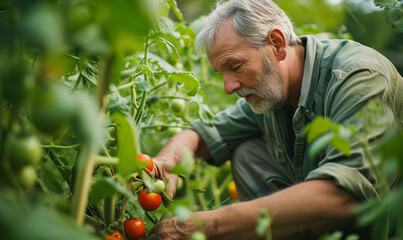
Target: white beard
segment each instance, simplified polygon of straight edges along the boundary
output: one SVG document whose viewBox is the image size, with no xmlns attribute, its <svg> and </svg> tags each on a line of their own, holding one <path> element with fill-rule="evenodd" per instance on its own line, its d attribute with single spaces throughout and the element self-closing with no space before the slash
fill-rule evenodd
<svg viewBox="0 0 403 240">
<path fill-rule="evenodd" d="M 241 88 L 236 91 L 236 94 L 241 97 L 245 97 L 251 94 L 258 96 L 261 100 L 257 100 L 253 99 L 248 103 L 251 107 L 254 112 L 258 114 L 264 113 L 268 111 L 276 110 L 282 107 L 285 103 L 288 95 L 284 93 L 283 80 L 281 75 L 278 69 L 271 62 L 267 56 L 263 56 L 263 68 L 262 73 L 255 79 L 258 83 L 256 88 Z"/>
</svg>

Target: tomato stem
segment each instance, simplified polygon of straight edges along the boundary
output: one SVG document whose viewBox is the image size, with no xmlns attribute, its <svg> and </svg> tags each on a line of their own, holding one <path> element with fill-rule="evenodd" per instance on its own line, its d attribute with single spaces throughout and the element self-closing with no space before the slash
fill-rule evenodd
<svg viewBox="0 0 403 240">
<path fill-rule="evenodd" d="M 127 196 L 123 196 L 125 197 L 123 198 L 118 217 L 119 218 L 117 219 L 125 217 L 124 216 L 124 215 L 128 201 L 128 197 Z M 128 184 L 128 189 L 131 193 L 132 190 L 133 182 L 131 179 Z"/>
<path fill-rule="evenodd" d="M 145 211 L 145 214 L 148 219 L 155 225 L 158 223 L 152 216 L 151 217 L 147 211 Z"/>
<path fill-rule="evenodd" d="M 95 160 L 94 156 L 95 148 L 94 144 L 90 144 L 86 143 L 81 149 L 81 152 L 79 153 L 79 157 L 77 161 L 77 173 L 74 185 L 74 189 L 72 201 L 72 213 L 78 224 L 82 224 L 84 220 L 85 215 L 85 211 L 88 199 L 88 197 L 92 175 L 92 171 L 94 164 Z"/>
<path fill-rule="evenodd" d="M 116 195 L 113 195 L 115 196 L 105 198 L 104 201 L 104 210 L 105 222 L 107 226 L 108 226 L 115 221 L 115 199 Z"/>
<path fill-rule="evenodd" d="M 47 148 L 64 149 L 79 149 L 81 145 L 81 143 L 72 145 L 56 145 L 52 143 L 51 144 L 45 145 L 41 145 L 42 148 Z"/>
<path fill-rule="evenodd" d="M 117 165 L 119 163 L 119 159 L 116 157 L 110 157 L 98 155 L 96 155 L 95 158 L 95 165 L 99 164 L 104 165 Z"/>
</svg>

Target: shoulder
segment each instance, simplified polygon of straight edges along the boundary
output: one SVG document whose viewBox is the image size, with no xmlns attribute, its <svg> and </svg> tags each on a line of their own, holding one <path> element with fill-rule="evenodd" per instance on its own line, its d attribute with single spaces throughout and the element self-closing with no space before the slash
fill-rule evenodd
<svg viewBox="0 0 403 240">
<path fill-rule="evenodd" d="M 351 40 L 342 40 L 334 39 L 330 40 L 320 41 L 323 45 L 322 60 L 321 66 L 333 70 L 337 70 L 341 78 L 359 71 L 367 70 L 377 72 L 388 78 L 394 67 L 390 61 L 376 50 Z"/>
</svg>

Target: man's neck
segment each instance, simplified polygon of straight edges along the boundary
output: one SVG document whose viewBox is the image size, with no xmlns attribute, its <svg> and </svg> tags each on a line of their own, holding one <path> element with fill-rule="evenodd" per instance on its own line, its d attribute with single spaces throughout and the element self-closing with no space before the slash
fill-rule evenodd
<svg viewBox="0 0 403 240">
<path fill-rule="evenodd" d="M 304 69 L 305 57 L 305 48 L 301 45 L 298 44 L 294 46 L 288 48 L 288 55 L 286 59 L 288 67 L 289 80 L 288 104 L 296 108 L 298 107 L 299 98 L 301 93 L 302 81 Z"/>
</svg>

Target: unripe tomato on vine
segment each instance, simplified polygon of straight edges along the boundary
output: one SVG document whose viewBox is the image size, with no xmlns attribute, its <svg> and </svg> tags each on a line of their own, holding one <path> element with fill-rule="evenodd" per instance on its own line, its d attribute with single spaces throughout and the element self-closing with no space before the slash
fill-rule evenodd
<svg viewBox="0 0 403 240">
<path fill-rule="evenodd" d="M 180 117 L 178 116 L 182 116 L 184 114 L 186 106 L 186 104 L 185 100 L 181 99 L 172 99 L 170 103 L 170 107 L 174 115 Z"/>
<path fill-rule="evenodd" d="M 7 142 L 9 150 L 9 157 L 11 165 L 16 169 L 21 168 L 27 165 L 35 165 L 39 164 L 42 155 L 42 151 L 39 139 L 33 135 L 20 136 L 10 133 L 7 139 Z"/>
<path fill-rule="evenodd" d="M 151 173 L 153 169 L 153 167 L 154 167 L 152 158 L 146 154 L 140 154 L 136 156 L 136 160 L 141 161 L 147 163 L 146 169 L 147 168 Z"/>
<path fill-rule="evenodd" d="M 105 240 L 124 240 L 123 236 L 120 232 L 116 231 L 115 231 L 111 234 L 106 233 L 105 236 Z"/>
<path fill-rule="evenodd" d="M 135 219 L 126 220 L 123 225 L 124 229 L 125 236 L 129 239 L 132 240 L 136 240 L 144 235 L 145 231 L 145 225 L 143 221 L 139 218 L 133 218 Z"/>
<path fill-rule="evenodd" d="M 143 210 L 148 211 L 153 211 L 155 210 L 161 205 L 162 199 L 161 195 L 157 193 L 153 192 L 147 192 L 146 190 L 142 190 L 138 196 L 138 201 Z"/>
<path fill-rule="evenodd" d="M 157 193 L 162 193 L 165 189 L 165 185 L 164 181 L 163 181 L 159 179 L 155 181 L 154 184 L 154 191 Z"/>
<path fill-rule="evenodd" d="M 18 179 L 20 184 L 26 189 L 29 189 L 33 187 L 37 180 L 37 176 L 36 171 L 34 166 L 30 165 L 27 166 L 25 166 L 21 169 L 19 171 L 17 174 L 17 179 Z"/>
</svg>

